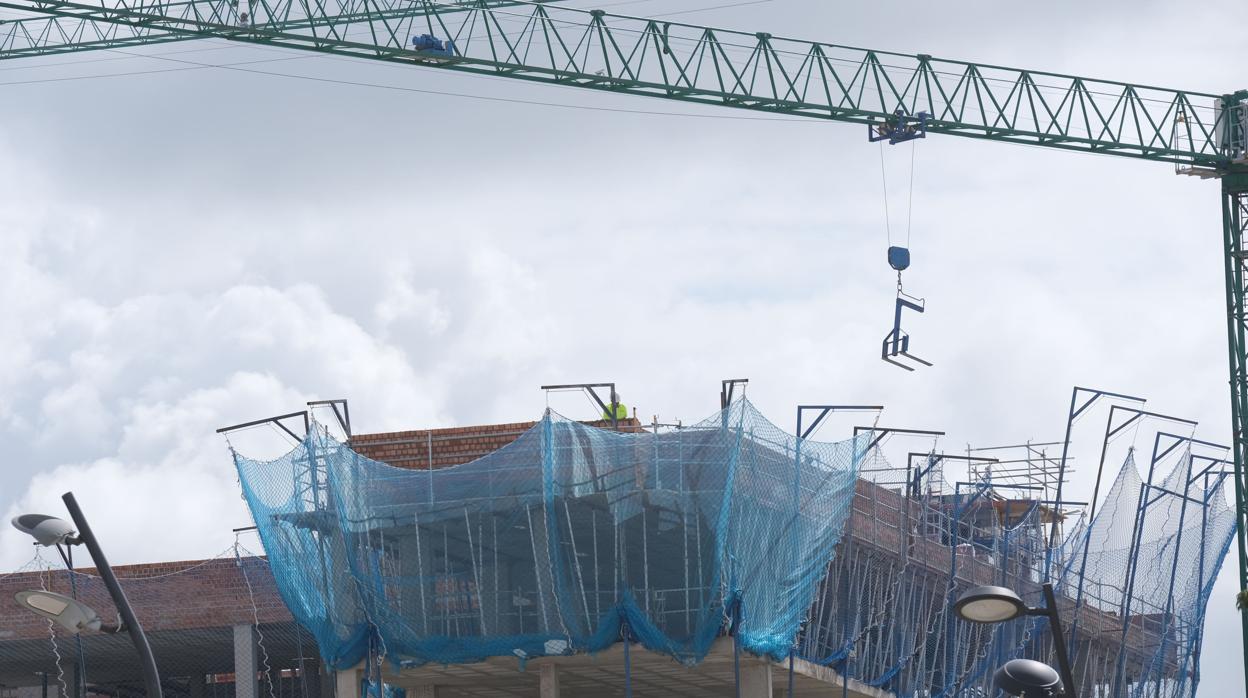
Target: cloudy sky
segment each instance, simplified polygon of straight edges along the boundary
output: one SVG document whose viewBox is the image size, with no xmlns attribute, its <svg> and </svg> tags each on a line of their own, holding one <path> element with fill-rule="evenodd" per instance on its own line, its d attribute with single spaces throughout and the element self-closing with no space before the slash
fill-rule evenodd
<svg viewBox="0 0 1248 698">
<path fill-rule="evenodd" d="M 357 432 L 535 419 L 546 405 L 541 383 L 612 380 L 643 418 L 695 420 L 715 409 L 720 378 L 748 376 L 750 398 L 785 426 L 798 402 L 885 403 L 885 423 L 948 430 L 947 447 L 1059 439 L 1072 384 L 1147 395 L 1150 407 L 1200 420 L 1203 437 L 1225 441 L 1229 430 L 1218 188 L 1161 165 L 935 137 L 917 146 L 908 289 L 928 299 L 930 311 L 912 320 L 913 350 L 936 366 L 909 375 L 878 360 L 879 340 L 890 327 L 895 278 L 887 266 L 880 154 L 859 127 L 818 122 L 721 118 L 732 113 L 671 103 L 209 42 L 0 63 L 0 300 L 0 432 L 7 449 L 0 475 L 0 512 L 60 511 L 59 494 L 74 489 L 117 563 L 210 556 L 234 542 L 230 528 L 249 524 L 219 426 L 298 409 L 309 399 L 349 397 Z M 1220 93 L 1247 86 L 1248 5 L 1232 0 L 1186 4 L 1143 1 L 925 4 L 774 0 L 730 7 L 714 0 L 638 0 L 616 10 L 641 15 L 680 12 L 685 22 Z M 1243 693 L 1233 579 L 1224 574 L 1212 600 L 1201 695 Z M 904 218 L 910 150 L 885 152 L 894 224 Z M 0 569 L 13 569 L 31 558 L 23 539 L 0 531 Z M 557 395 L 551 406 L 572 416 L 589 416 L 584 401 Z M 205 66 L 245 62 L 300 79 Z M 275 436 L 251 434 L 248 447 L 274 449 Z M 1089 497 L 1090 472 L 1082 468 L 1073 486 Z M 1081 442 L 1097 439 L 1100 423 L 1075 431 Z M 429 92 L 507 98 L 504 103 Z"/>
</svg>

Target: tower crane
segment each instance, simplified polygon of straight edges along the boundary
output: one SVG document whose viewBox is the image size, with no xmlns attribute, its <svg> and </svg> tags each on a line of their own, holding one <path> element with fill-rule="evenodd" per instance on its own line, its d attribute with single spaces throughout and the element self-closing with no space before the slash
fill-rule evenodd
<svg viewBox="0 0 1248 698">
<path fill-rule="evenodd" d="M 315 3 L 286 0 L 0 0 L 0 7 L 30 14 L 20 19 L 0 22 L 0 60 L 209 38 L 430 67 L 439 69 L 790 116 L 869 125 L 871 135 L 887 135 L 899 125 L 913 130 L 920 118 L 923 132 L 1173 164 L 1178 173 L 1218 182 L 1220 188 L 1231 403 L 1239 585 L 1248 590 L 1248 509 L 1246 505 L 1248 446 L 1248 320 L 1245 314 L 1248 216 L 1248 90 L 1213 94 L 808 41 L 559 6 L 550 2 L 513 0 L 319 0 Z M 1248 615 L 1241 617 L 1248 676 Z"/>
</svg>

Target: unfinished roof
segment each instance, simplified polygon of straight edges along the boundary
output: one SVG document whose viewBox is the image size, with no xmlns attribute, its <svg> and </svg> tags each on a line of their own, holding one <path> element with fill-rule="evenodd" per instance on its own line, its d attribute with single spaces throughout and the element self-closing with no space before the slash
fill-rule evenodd
<svg viewBox="0 0 1248 698">
<path fill-rule="evenodd" d="M 274 566 L 282 594 L 331 662 L 344 668 L 381 651 L 410 671 L 428 663 L 457 664 L 504 656 L 517 661 L 604 651 L 625 636 L 685 664 L 703 660 L 716 638 L 728 633 L 754 654 L 780 660 L 791 655 L 901 696 L 940 685 L 950 691 L 985 685 L 1002 656 L 1048 657 L 1046 629 L 1028 620 L 1002 626 L 973 626 L 956 620 L 948 607 L 961 590 L 978 583 L 1006 584 L 1033 601 L 1044 578 L 1053 580 L 1074 621 L 1076 669 L 1089 685 L 1149 684 L 1167 695 L 1192 687 L 1205 602 L 1234 525 L 1217 480 L 1190 478 L 1190 458 L 1165 479 L 1142 478 L 1128 461 L 1102 513 L 1048 545 L 1053 506 L 999 490 L 990 477 L 948 491 L 889 474 L 870 431 L 844 442 L 824 443 L 788 436 L 741 399 L 705 421 L 684 429 L 625 433 L 586 426 L 551 414 L 527 427 L 354 437 L 352 449 L 314 428 L 305 443 L 274 463 L 237 460 L 244 489 Z M 1188 495 L 1158 504 L 1156 492 L 1177 488 Z M 1174 568 L 1194 583 L 1166 585 Z M 399 461 L 400 469 L 368 458 L 366 452 Z"/>
</svg>

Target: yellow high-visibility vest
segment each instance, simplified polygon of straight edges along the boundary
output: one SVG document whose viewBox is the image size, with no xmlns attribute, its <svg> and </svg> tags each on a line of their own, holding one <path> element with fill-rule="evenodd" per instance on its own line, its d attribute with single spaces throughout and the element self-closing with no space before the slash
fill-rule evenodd
<svg viewBox="0 0 1248 698">
<path fill-rule="evenodd" d="M 628 408 L 622 403 L 618 403 L 615 405 L 616 417 L 616 421 L 624 420 L 628 418 Z M 611 406 L 609 403 L 606 410 L 603 413 L 602 419 L 608 421 L 612 420 L 611 411 Z"/>
</svg>

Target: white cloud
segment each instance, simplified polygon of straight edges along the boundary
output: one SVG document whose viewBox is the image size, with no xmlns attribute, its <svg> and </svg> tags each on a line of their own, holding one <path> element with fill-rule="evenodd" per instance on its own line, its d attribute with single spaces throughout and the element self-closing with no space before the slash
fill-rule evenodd
<svg viewBox="0 0 1248 698">
<path fill-rule="evenodd" d="M 245 525 L 249 519 L 222 441 L 212 430 L 231 414 L 252 409 L 280 409 L 303 396 L 268 376 L 240 373 L 229 378 L 220 388 L 194 390 L 174 404 L 153 404 L 135 408 L 126 421 L 116 456 L 60 466 L 34 476 L 22 496 L 10 505 L 6 518 L 31 511 L 65 517 L 61 494 L 72 490 L 113 562 L 121 563 L 212 556 L 232 542 L 229 527 Z M 29 553 L 24 536 L 11 528 L 0 529 L 0 563 L 9 570 L 24 562 Z"/>
<path fill-rule="evenodd" d="M 889 424 L 949 430 L 949 444 L 1058 439 L 1071 384 L 1145 393 L 1160 408 L 1203 420 L 1202 434 L 1216 440 L 1228 432 L 1217 187 L 1172 176 L 1168 167 L 933 137 L 919 145 L 909 290 L 929 298 L 929 313 L 911 320 L 915 351 L 937 365 L 906 375 L 878 361 L 878 345 L 891 321 L 893 275 L 886 266 L 877 152 L 857 127 L 654 117 L 479 103 L 207 71 L 162 76 L 6 87 L 15 98 L 1 101 L 0 174 L 0 433 L 11 451 L 0 481 L 0 510 L 61 512 L 60 493 L 74 488 L 117 562 L 189 557 L 221 550 L 246 517 L 218 426 L 298 409 L 308 399 L 347 397 L 357 429 L 367 431 L 535 418 L 544 405 L 538 384 L 613 379 L 644 418 L 696 420 L 714 409 L 719 378 L 750 376 L 749 395 L 784 426 L 798 401 L 884 402 Z M 1237 86 L 1244 5 L 1227 2 L 1180 9 L 1159 3 L 1045 7 L 1023 21 L 985 1 L 965 8 L 770 4 L 684 18 L 947 56 L 1212 88 Z M 424 71 L 309 58 L 290 69 L 418 87 L 619 107 L 682 107 Z M 1234 666 L 1232 614 L 1214 610 L 1205 655 Z M 895 227 L 904 218 L 906 151 L 887 151 Z M 1207 664 L 1207 694 L 1236 693 L 1240 673 Z M 1171 41 L 1177 11 L 1209 31 L 1201 45 Z M 0 567 L 19 565 L 30 550 L 6 530 L 0 533 Z M 1072 488 L 1088 490 L 1094 464 L 1081 457 Z M 551 406 L 578 417 L 585 403 L 556 395 Z M 1229 609 L 1225 574 L 1213 608 Z M 1095 425 L 1076 438 L 1099 440 Z"/>
<path fill-rule="evenodd" d="M 411 328 L 433 339 L 445 332 L 452 319 L 451 313 L 442 303 L 439 290 L 435 288 L 417 289 L 408 264 L 402 264 L 391 271 L 389 287 L 374 307 L 373 315 L 382 337 L 389 338 L 390 334 L 404 333 Z"/>
</svg>

